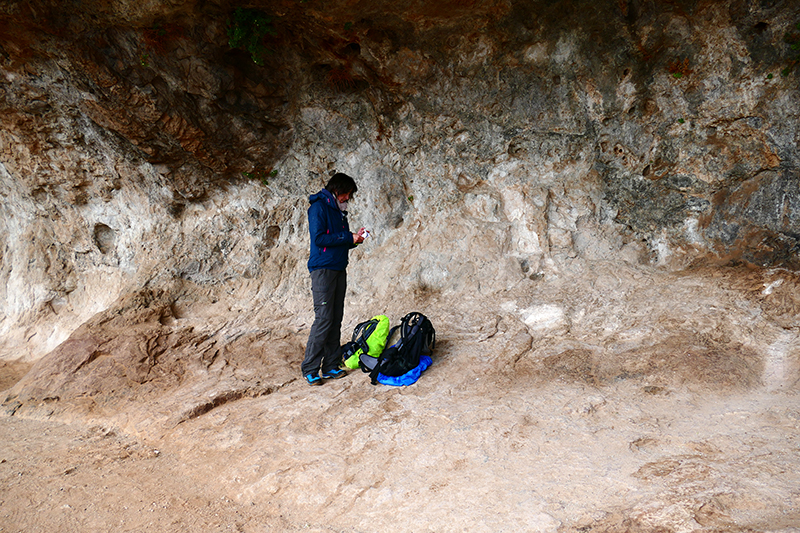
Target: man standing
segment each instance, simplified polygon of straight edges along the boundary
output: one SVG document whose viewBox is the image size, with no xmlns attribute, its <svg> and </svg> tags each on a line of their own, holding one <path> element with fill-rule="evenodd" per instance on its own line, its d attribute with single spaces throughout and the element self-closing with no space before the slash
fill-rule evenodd
<svg viewBox="0 0 800 533">
<path fill-rule="evenodd" d="M 349 250 L 364 241 L 365 231 L 363 227 L 356 233 L 351 233 L 347 219 L 347 204 L 358 189 L 352 177 L 337 172 L 322 191 L 309 197 L 310 205 L 308 210 L 310 241 L 310 254 L 308 265 L 311 278 L 315 319 L 310 332 L 302 368 L 303 376 L 310 385 L 321 385 L 323 379 L 337 379 L 347 374 L 340 367 L 340 330 L 343 317 L 346 286 L 346 270 Z"/>
</svg>

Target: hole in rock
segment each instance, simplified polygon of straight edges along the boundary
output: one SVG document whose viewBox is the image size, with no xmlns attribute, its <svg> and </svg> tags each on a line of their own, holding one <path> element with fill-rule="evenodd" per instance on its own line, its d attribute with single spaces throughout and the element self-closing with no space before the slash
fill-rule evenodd
<svg viewBox="0 0 800 533">
<path fill-rule="evenodd" d="M 277 243 L 278 239 L 280 235 L 280 227 L 276 225 L 271 225 L 266 229 L 263 241 L 265 248 L 269 249 L 275 247 Z"/>
<path fill-rule="evenodd" d="M 360 45 L 357 43 L 350 43 L 341 49 L 340 53 L 345 56 L 351 56 L 360 55 L 361 49 Z"/>
<path fill-rule="evenodd" d="M 115 245 L 116 234 L 114 230 L 105 224 L 100 223 L 95 225 L 93 233 L 94 241 L 101 253 L 106 254 L 114 251 Z"/>
</svg>

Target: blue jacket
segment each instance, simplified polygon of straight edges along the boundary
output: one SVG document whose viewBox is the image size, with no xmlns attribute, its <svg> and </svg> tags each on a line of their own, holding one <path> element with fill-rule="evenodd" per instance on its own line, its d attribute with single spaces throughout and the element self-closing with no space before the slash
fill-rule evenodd
<svg viewBox="0 0 800 533">
<path fill-rule="evenodd" d="M 310 205 L 308 212 L 310 239 L 310 254 L 308 262 L 309 272 L 319 269 L 328 269 L 338 271 L 344 271 L 347 267 L 349 250 L 355 246 L 345 213 L 339 210 L 335 197 L 328 190 L 324 189 L 318 193 L 309 197 Z"/>
</svg>

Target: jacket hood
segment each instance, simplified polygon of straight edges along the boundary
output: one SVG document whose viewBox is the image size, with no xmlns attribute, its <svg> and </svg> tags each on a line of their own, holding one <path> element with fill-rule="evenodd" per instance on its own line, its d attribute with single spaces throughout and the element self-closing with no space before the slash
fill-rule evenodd
<svg viewBox="0 0 800 533">
<path fill-rule="evenodd" d="M 308 197 L 311 204 L 320 201 L 322 201 L 326 203 L 331 207 L 338 210 L 338 205 L 336 199 L 331 192 L 326 189 L 322 189 L 321 191 Z"/>
</svg>

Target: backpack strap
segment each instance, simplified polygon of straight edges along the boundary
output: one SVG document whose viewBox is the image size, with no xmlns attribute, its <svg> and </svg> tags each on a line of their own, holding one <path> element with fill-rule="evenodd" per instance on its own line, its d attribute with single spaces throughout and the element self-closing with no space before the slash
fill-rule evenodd
<svg viewBox="0 0 800 533">
<path fill-rule="evenodd" d="M 407 338 L 416 333 L 416 329 L 421 329 L 421 333 L 424 337 L 423 351 L 432 353 L 435 346 L 435 330 L 429 319 L 423 314 L 419 312 L 410 312 L 402 319 L 403 333 L 403 337 Z"/>
<path fill-rule="evenodd" d="M 394 346 L 384 350 L 384 351 L 378 358 L 374 367 L 369 373 L 370 380 L 372 385 L 377 385 L 377 379 L 380 372 L 381 364 L 383 362 L 385 354 L 396 351 L 396 347 Z M 368 372 L 368 370 L 363 368 L 364 372 Z"/>
<path fill-rule="evenodd" d="M 417 327 L 425 320 L 425 316 L 418 312 L 412 312 L 404 316 L 401 322 L 403 329 L 403 337 L 408 338 L 413 332 L 415 327 Z"/>
<path fill-rule="evenodd" d="M 395 346 L 387 347 L 377 358 L 375 365 L 371 369 L 364 366 L 365 365 L 359 365 L 364 373 L 370 373 L 370 376 L 374 382 L 372 383 L 373 385 L 377 384 L 377 373 L 384 353 L 390 348 L 394 348 Z M 390 329 L 386 338 L 387 342 L 391 339 L 394 334 L 400 327 L 399 325 L 391 328 Z M 362 353 L 366 354 L 369 352 L 363 349 Z M 401 341 L 398 341 L 397 345 L 399 345 Z M 373 372 L 375 373 L 373 378 Z"/>
<path fill-rule="evenodd" d="M 373 319 L 366 321 L 362 322 L 356 325 L 353 332 L 351 340 L 355 342 L 359 336 L 361 336 L 366 328 L 368 328 L 371 323 L 378 323 Z M 372 329 L 374 330 L 374 326 Z"/>
<path fill-rule="evenodd" d="M 366 340 L 374 331 L 377 327 L 378 323 L 378 319 L 371 319 L 371 320 L 358 324 L 354 329 L 352 340 L 362 351 L 363 353 L 367 354 L 369 350 Z"/>
<path fill-rule="evenodd" d="M 351 341 L 340 347 L 342 361 L 344 361 L 348 359 L 359 349 L 359 345 L 356 343 Z"/>
<path fill-rule="evenodd" d="M 398 325 L 390 328 L 389 332 L 387 336 L 387 342 L 389 341 L 396 332 L 402 326 Z M 402 342 L 402 331 L 401 333 L 401 339 L 394 345 L 400 345 Z"/>
<path fill-rule="evenodd" d="M 402 345 L 403 339 L 401 334 L 401 338 L 398 342 L 384 350 L 377 359 L 376 363 L 372 370 L 362 367 L 362 369 L 365 373 L 369 371 L 369 375 L 372 385 L 377 385 L 378 381 L 377 382 L 378 375 L 382 366 L 382 363 L 387 355 L 397 352 Z M 387 342 L 390 340 L 397 330 L 402 327 L 398 325 L 391 328 L 387 336 Z"/>
<path fill-rule="evenodd" d="M 429 319 L 425 316 L 420 314 L 418 325 L 420 329 L 420 333 L 423 338 L 423 344 L 422 349 L 423 353 L 430 355 L 435 348 L 435 330 Z"/>
</svg>

